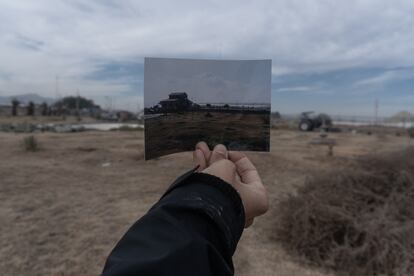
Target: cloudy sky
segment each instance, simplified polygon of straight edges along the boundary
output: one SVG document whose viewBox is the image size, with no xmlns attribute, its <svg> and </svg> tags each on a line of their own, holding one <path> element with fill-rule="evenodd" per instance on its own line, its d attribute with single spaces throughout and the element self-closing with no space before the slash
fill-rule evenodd
<svg viewBox="0 0 414 276">
<path fill-rule="evenodd" d="M 196 103 L 263 104 L 269 104 L 271 99 L 271 60 L 212 60 L 188 59 L 154 58 L 146 58 L 144 65 L 145 70 L 144 75 L 144 97 L 145 107 L 151 107 L 159 103 L 160 100 L 167 99 L 170 92 L 186 92 L 189 98 Z"/>
<path fill-rule="evenodd" d="M 272 59 L 272 109 L 288 113 L 294 113 L 306 110 L 317 110 L 334 114 L 361 115 L 373 115 L 375 99 L 380 101 L 380 114 L 387 115 L 403 110 L 414 112 L 414 15 L 414 0 L 356 0 L 340 1 L 334 0 L 206 1 L 182 1 L 48 0 L 0 0 L 0 96 L 32 93 L 52 97 L 74 94 L 79 90 L 80 94 L 92 98 L 103 105 L 110 100 L 119 108 L 135 109 L 143 106 L 143 64 L 145 56 L 158 57 L 232 59 Z M 56 76 L 60 87 L 56 96 Z"/>
</svg>

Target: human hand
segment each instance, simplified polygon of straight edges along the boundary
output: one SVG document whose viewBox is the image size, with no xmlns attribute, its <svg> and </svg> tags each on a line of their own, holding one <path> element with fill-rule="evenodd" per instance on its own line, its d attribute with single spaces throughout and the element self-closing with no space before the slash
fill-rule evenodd
<svg viewBox="0 0 414 276">
<path fill-rule="evenodd" d="M 195 164 L 199 166 L 198 171 L 216 176 L 230 184 L 239 194 L 242 200 L 245 212 L 245 228 L 249 227 L 253 222 L 254 218 L 265 213 L 268 209 L 268 199 L 267 192 L 255 167 L 245 154 L 235 151 L 228 151 L 224 145 L 218 144 L 211 152 L 206 143 L 199 141 L 193 154 L 193 160 Z"/>
</svg>

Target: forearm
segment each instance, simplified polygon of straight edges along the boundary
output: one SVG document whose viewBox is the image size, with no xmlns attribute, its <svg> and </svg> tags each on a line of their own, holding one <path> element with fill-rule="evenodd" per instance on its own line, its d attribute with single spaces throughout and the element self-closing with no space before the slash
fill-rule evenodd
<svg viewBox="0 0 414 276">
<path fill-rule="evenodd" d="M 244 222 L 244 211 L 239 195 L 230 185 L 213 176 L 202 174 L 188 174 L 180 179 L 147 214 L 133 225 L 113 250 L 106 263 L 103 275 L 144 275 L 148 272 L 152 275 L 233 275 L 233 267 L 231 258 L 243 230 Z"/>
</svg>

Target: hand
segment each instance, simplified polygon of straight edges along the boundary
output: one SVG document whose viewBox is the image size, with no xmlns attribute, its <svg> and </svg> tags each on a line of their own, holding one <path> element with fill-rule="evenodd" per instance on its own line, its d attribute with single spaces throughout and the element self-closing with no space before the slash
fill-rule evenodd
<svg viewBox="0 0 414 276">
<path fill-rule="evenodd" d="M 254 218 L 265 213 L 268 209 L 268 199 L 267 192 L 255 167 L 245 154 L 235 151 L 228 151 L 224 145 L 217 145 L 211 152 L 207 145 L 207 144 L 199 141 L 193 154 L 193 160 L 196 165 L 199 165 L 198 171 L 216 176 L 220 178 L 228 183 L 237 190 L 242 200 L 245 212 L 245 228 L 249 227 L 253 222 Z"/>
</svg>

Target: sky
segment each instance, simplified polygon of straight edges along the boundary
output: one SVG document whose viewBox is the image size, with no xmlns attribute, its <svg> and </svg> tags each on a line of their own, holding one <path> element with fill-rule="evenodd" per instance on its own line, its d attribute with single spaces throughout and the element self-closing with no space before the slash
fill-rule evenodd
<svg viewBox="0 0 414 276">
<path fill-rule="evenodd" d="M 34 93 L 53 98 L 77 94 L 91 98 L 105 107 L 110 101 L 117 108 L 136 110 L 143 107 L 143 91 L 144 57 L 192 58 L 201 59 L 272 59 L 272 110 L 290 114 L 310 110 L 340 115 L 356 115 L 369 116 L 374 114 L 374 103 L 378 98 L 380 115 L 387 116 L 402 110 L 414 112 L 414 15 L 414 1 L 410 0 L 276 0 L 262 1 L 226 0 L 153 1 L 121 0 L 54 0 L 20 1 L 0 0 L 0 96 Z"/>
<path fill-rule="evenodd" d="M 151 58 L 146 58 L 144 64 L 144 97 L 145 107 L 151 107 L 159 103 L 160 100 L 167 99 L 169 94 L 173 92 L 186 92 L 190 100 L 199 104 L 204 103 L 253 104 L 270 104 L 271 98 L 271 60 L 242 60 L 211 60 L 189 59 Z"/>
</svg>

